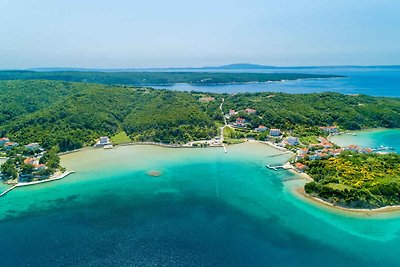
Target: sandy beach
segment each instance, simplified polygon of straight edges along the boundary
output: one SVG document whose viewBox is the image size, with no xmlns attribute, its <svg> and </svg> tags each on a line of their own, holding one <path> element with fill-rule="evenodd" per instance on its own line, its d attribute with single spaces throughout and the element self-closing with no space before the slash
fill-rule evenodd
<svg viewBox="0 0 400 267">
<path fill-rule="evenodd" d="M 379 208 L 371 209 L 360 209 L 348 208 L 340 206 L 335 205 L 331 203 L 317 197 L 312 196 L 306 193 L 304 189 L 304 185 L 302 186 L 289 186 L 289 191 L 297 197 L 303 200 L 312 205 L 316 205 L 332 212 L 339 213 L 346 215 L 361 217 L 377 215 L 385 214 L 390 213 L 394 215 L 400 214 L 400 205 L 392 206 L 388 206 Z M 291 172 L 302 178 L 306 183 L 313 181 L 312 177 L 305 173 L 299 173 L 293 170 L 288 170 Z"/>
</svg>

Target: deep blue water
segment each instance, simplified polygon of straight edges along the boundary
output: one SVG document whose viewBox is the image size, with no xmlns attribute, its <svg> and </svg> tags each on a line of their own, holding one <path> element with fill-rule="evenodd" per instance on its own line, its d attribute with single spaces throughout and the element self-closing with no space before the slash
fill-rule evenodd
<svg viewBox="0 0 400 267">
<path fill-rule="evenodd" d="M 316 79 L 264 83 L 206 86 L 194 86 L 186 84 L 178 84 L 166 87 L 162 86 L 155 88 L 166 88 L 181 91 L 198 91 L 220 93 L 260 92 L 274 92 L 297 93 L 327 92 L 328 91 L 346 94 L 364 94 L 377 96 L 400 97 L 400 68 L 381 68 L 377 67 L 365 68 L 327 68 L 315 68 L 309 69 L 299 68 L 252 70 L 202 70 L 200 71 L 223 72 L 262 72 L 266 73 L 273 72 L 309 73 L 320 74 L 332 74 L 345 76 L 348 78 Z"/>
<path fill-rule="evenodd" d="M 373 266 L 399 266 L 400 216 L 356 217 L 336 213 L 308 203 L 290 193 L 290 188 L 297 188 L 297 175 L 282 171 L 275 172 L 265 167 L 265 163 L 280 164 L 287 160 L 287 156 L 271 158 L 271 150 L 266 146 L 254 144 L 242 144 L 228 147 L 227 155 L 221 149 L 171 149 L 143 146 L 120 147 L 112 150 L 92 150 L 63 156 L 63 165 L 78 172 L 64 180 L 36 186 L 17 189 L 0 199 L 0 266 L 213 266 L 298 266 L 302 267 Z M 163 172 L 161 177 L 148 177 L 147 172 L 154 169 Z"/>
</svg>

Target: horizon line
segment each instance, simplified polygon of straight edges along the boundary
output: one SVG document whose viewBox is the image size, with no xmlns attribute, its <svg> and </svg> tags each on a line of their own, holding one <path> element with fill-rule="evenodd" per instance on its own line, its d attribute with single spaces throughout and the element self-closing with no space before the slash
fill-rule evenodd
<svg viewBox="0 0 400 267">
<path fill-rule="evenodd" d="M 283 68 L 281 69 L 290 68 L 329 68 L 358 67 L 362 68 L 373 67 L 400 67 L 400 64 L 364 65 L 354 65 L 350 64 L 342 65 L 286 65 L 284 66 L 255 64 L 251 63 L 234 63 L 230 64 L 215 66 L 191 67 L 115 67 L 111 68 L 103 67 L 58 67 L 54 66 L 50 67 L 40 67 L 18 68 L 0 68 L 0 71 L 28 71 L 53 70 L 51 69 L 58 70 L 56 69 L 63 70 L 149 70 L 153 69 L 157 70 L 168 69 L 216 69 L 214 68 L 222 69 L 226 68 L 239 67 L 236 69 L 240 69 L 239 65 L 247 65 L 247 68 L 252 69 L 264 69 Z"/>
</svg>

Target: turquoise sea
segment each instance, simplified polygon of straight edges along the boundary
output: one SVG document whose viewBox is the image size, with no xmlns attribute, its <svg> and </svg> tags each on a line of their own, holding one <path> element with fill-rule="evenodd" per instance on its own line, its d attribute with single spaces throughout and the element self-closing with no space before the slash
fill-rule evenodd
<svg viewBox="0 0 400 267">
<path fill-rule="evenodd" d="M 400 129 L 373 129 L 369 130 L 351 132 L 349 136 L 346 134 L 338 136 L 332 136 L 331 140 L 341 146 L 345 146 L 353 144 L 358 145 L 362 147 L 377 148 L 382 146 L 385 147 L 390 147 L 394 149 L 394 151 L 388 149 L 388 152 L 393 152 L 400 153 Z"/>
<path fill-rule="evenodd" d="M 376 215 L 355 215 L 317 206 L 291 193 L 305 182 L 296 175 L 285 171 L 273 171 L 266 168 L 265 164 L 282 164 L 289 156 L 269 157 L 277 152 L 265 145 L 253 143 L 228 146 L 228 154 L 220 148 L 196 149 L 172 149 L 149 146 L 133 146 L 119 147 L 112 150 L 89 150 L 62 156 L 62 164 L 76 173 L 60 181 L 36 186 L 17 189 L 0 199 L 0 266 L 309 266 L 399 266 L 400 240 L 400 213 L 384 213 Z M 163 174 L 157 178 L 147 174 L 154 169 Z"/>
</svg>

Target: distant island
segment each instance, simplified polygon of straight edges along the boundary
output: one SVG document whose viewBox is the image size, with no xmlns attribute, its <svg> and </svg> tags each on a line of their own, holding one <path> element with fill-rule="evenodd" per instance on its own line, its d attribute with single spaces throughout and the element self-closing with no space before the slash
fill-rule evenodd
<svg viewBox="0 0 400 267">
<path fill-rule="evenodd" d="M 145 86 L 157 85 L 162 86 L 173 85 L 179 83 L 184 83 L 196 85 L 215 85 L 224 84 L 266 82 L 289 80 L 324 78 L 340 78 L 345 76 L 335 75 L 313 74 L 291 73 L 250 73 L 200 72 L 112 72 L 90 71 L 4 71 L 0 71 L 0 80 L 54 80 L 74 82 L 96 83 L 105 84 Z"/>
<path fill-rule="evenodd" d="M 75 71 L 82 72 L 151 72 L 170 72 L 172 71 L 181 72 L 185 69 L 185 72 L 204 70 L 249 70 L 266 70 L 270 69 L 275 71 L 280 69 L 284 70 L 293 69 L 342 69 L 350 68 L 361 69 L 375 68 L 386 69 L 396 69 L 400 68 L 400 65 L 349 65 L 313 66 L 280 66 L 264 65 L 248 63 L 237 63 L 233 64 L 230 64 L 218 66 L 190 67 L 173 67 L 151 68 L 116 68 L 112 69 L 102 68 L 104 69 L 96 68 L 85 68 L 63 67 L 47 67 L 23 69 L 17 71 L 25 71 L 48 72 L 68 71 L 75 72 Z M 9 70 L 0 70 L 1 71 L 11 71 Z"/>
<path fill-rule="evenodd" d="M 400 65 L 372 65 L 368 66 L 368 65 L 364 66 L 358 65 L 343 65 L 321 66 L 279 66 L 263 65 L 247 63 L 238 63 L 234 64 L 231 64 L 219 66 L 210 66 L 199 68 L 200 69 L 217 69 L 226 70 L 233 69 L 231 70 L 238 69 L 242 70 L 251 69 L 255 70 L 270 69 L 306 69 L 334 69 L 355 68 L 361 68 L 359 69 L 368 68 L 383 68 L 387 69 L 396 68 L 400 68 Z M 192 68 L 195 69 L 197 68 Z"/>
</svg>

